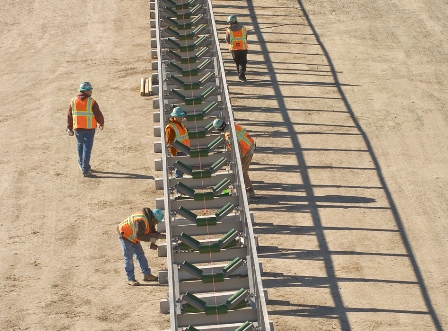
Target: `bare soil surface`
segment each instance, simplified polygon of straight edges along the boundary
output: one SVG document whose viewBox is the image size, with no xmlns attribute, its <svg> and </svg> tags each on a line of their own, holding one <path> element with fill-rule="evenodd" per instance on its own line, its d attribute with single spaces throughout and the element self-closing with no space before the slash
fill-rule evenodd
<svg viewBox="0 0 448 331">
<path fill-rule="evenodd" d="M 223 39 L 227 16 L 234 13 L 251 31 L 247 83 L 238 81 L 227 47 L 222 43 L 235 119 L 255 136 L 258 145 L 250 175 L 258 195 L 265 197 L 250 204 L 260 245 L 258 253 L 263 266 L 263 284 L 269 294 L 268 311 L 277 331 L 318 330 L 448 330 L 448 202 L 448 124 L 447 105 L 448 85 L 447 2 L 443 0 L 348 1 L 282 0 L 213 1 L 218 28 Z M 144 206 L 152 207 L 163 192 L 155 190 L 154 179 L 162 176 L 154 168 L 154 147 L 152 98 L 139 96 L 140 78 L 151 76 L 150 18 L 149 1 L 102 0 L 91 2 L 58 0 L 24 1 L 6 0 L 0 12 L 1 60 L 0 157 L 0 242 L 0 330 L 167 330 L 170 316 L 159 313 L 159 300 L 167 297 L 167 286 L 155 284 L 133 288 L 126 284 L 120 244 L 116 237 L 114 225 Z M 104 131 L 97 133 L 91 160 L 96 177 L 84 179 L 78 169 L 75 139 L 65 134 L 66 111 L 81 81 L 91 81 L 94 95 L 106 119 Z M 153 272 L 166 268 L 166 261 L 144 246 Z"/>
</svg>

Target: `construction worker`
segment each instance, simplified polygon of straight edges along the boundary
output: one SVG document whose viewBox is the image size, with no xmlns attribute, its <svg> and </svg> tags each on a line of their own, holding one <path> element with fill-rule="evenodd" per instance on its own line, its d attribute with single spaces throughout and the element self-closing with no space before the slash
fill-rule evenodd
<svg viewBox="0 0 448 331">
<path fill-rule="evenodd" d="M 156 224 L 161 223 L 164 217 L 164 213 L 162 210 L 158 209 L 143 208 L 140 212 L 133 214 L 119 224 L 117 228 L 124 255 L 124 266 L 128 282 L 129 285 L 134 286 L 139 285 L 139 282 L 135 280 L 133 256 L 134 254 L 139 263 L 143 276 L 143 281 L 157 281 L 158 277 L 151 274 L 151 270 L 149 266 L 140 241 L 151 242 L 150 249 L 156 250 L 158 246 L 154 243 L 159 239 L 163 239 L 167 236 L 156 231 Z"/>
<path fill-rule="evenodd" d="M 91 152 L 93 147 L 94 137 L 97 126 L 101 130 L 103 130 L 104 124 L 104 118 L 97 102 L 91 97 L 93 88 L 89 82 L 81 82 L 79 89 L 79 94 L 71 100 L 67 116 L 67 133 L 71 136 L 75 135 L 77 140 L 78 162 L 84 177 L 91 177 L 92 173 L 90 164 Z"/>
<path fill-rule="evenodd" d="M 248 173 L 250 164 L 256 147 L 256 144 L 254 140 L 244 128 L 239 125 L 235 123 L 235 129 L 238 143 L 240 150 L 241 159 L 243 175 L 244 183 L 246 187 L 246 191 L 249 195 L 250 198 L 255 198 L 256 196 Z M 213 124 L 214 128 L 219 131 L 225 132 L 224 136 L 227 142 L 227 145 L 230 150 L 230 131 L 227 127 L 227 124 L 221 119 L 214 119 Z"/>
<path fill-rule="evenodd" d="M 227 20 L 229 26 L 226 30 L 226 41 L 229 45 L 229 50 L 231 51 L 233 59 L 236 65 L 238 76 L 241 81 L 245 81 L 246 79 L 245 72 L 246 74 L 247 55 L 248 51 L 247 38 L 247 28 L 237 21 L 237 17 L 234 15 L 230 15 Z"/>
<path fill-rule="evenodd" d="M 188 131 L 186 127 L 181 122 L 186 118 L 186 114 L 181 107 L 175 107 L 172 112 L 168 123 L 165 128 L 166 145 L 168 146 L 168 152 L 173 156 L 185 156 L 185 153 L 182 152 L 171 146 L 175 140 L 180 142 L 189 147 L 190 147 L 190 141 L 188 135 Z M 176 168 L 174 174 L 174 178 L 182 178 L 184 173 Z"/>
</svg>

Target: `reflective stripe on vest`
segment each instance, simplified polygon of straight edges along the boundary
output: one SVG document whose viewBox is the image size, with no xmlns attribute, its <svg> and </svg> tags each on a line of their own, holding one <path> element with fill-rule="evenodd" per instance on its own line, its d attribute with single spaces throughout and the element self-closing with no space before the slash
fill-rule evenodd
<svg viewBox="0 0 448 331">
<path fill-rule="evenodd" d="M 230 41 L 229 49 L 232 51 L 237 50 L 246 50 L 248 49 L 247 42 L 247 31 L 246 27 L 243 26 L 240 30 L 233 31 L 233 30 L 228 29 L 229 33 Z"/>
<path fill-rule="evenodd" d="M 178 141 L 187 146 L 190 147 L 190 140 L 189 138 L 187 129 L 182 125 L 180 125 L 180 128 L 179 128 L 177 123 L 170 122 L 166 125 L 168 125 L 174 129 L 176 135 L 175 140 Z"/>
<path fill-rule="evenodd" d="M 246 154 L 249 150 L 254 142 L 254 141 L 246 131 L 244 128 L 237 124 L 235 124 L 235 128 L 237 140 L 238 144 L 240 145 L 242 156 L 246 155 Z"/>
<path fill-rule="evenodd" d="M 96 128 L 97 124 L 96 119 L 92 110 L 93 104 L 96 101 L 90 97 L 83 100 L 77 98 L 73 98 L 71 104 L 72 108 L 73 124 L 73 129 L 92 129 Z"/>
<path fill-rule="evenodd" d="M 145 223 L 145 234 L 150 232 L 150 228 L 149 223 L 147 219 L 144 215 L 145 214 L 138 213 L 130 215 L 127 219 L 120 223 L 119 228 L 119 232 L 123 233 L 123 237 L 134 243 L 141 241 L 137 239 L 136 233 L 137 229 L 136 228 L 136 224 L 139 220 L 143 220 Z"/>
</svg>

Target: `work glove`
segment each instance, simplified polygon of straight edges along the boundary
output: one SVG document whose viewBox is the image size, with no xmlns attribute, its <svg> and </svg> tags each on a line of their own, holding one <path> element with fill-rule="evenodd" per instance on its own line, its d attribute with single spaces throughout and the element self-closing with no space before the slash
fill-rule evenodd
<svg viewBox="0 0 448 331">
<path fill-rule="evenodd" d="M 66 132 L 67 132 L 69 136 L 73 136 L 74 135 L 74 131 L 69 129 L 68 127 L 66 130 Z"/>
</svg>

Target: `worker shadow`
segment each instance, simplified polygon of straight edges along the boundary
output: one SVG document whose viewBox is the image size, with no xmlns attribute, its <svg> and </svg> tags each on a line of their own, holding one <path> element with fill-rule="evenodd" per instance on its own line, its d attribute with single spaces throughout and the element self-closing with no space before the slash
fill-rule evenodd
<svg viewBox="0 0 448 331">
<path fill-rule="evenodd" d="M 154 177 L 153 176 L 145 175 L 130 173 L 113 172 L 92 170 L 92 174 L 91 178 L 97 178 L 104 179 L 108 178 L 119 179 L 154 179 Z"/>
<path fill-rule="evenodd" d="M 162 284 L 155 282 L 146 282 L 142 283 L 138 283 L 140 284 L 136 287 L 166 287 L 166 284 Z"/>
</svg>

